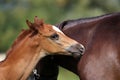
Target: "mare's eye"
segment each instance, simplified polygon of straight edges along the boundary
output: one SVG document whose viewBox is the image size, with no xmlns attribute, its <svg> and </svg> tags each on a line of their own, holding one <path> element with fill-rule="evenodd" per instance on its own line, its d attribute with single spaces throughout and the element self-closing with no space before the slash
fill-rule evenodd
<svg viewBox="0 0 120 80">
<path fill-rule="evenodd" d="M 50 39 L 54 40 L 58 40 L 59 39 L 59 35 L 58 34 L 54 34 L 50 36 Z"/>
</svg>

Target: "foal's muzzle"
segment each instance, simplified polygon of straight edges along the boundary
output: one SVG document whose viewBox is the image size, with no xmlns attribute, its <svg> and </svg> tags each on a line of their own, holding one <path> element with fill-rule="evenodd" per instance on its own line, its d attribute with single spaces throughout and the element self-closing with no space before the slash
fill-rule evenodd
<svg viewBox="0 0 120 80">
<path fill-rule="evenodd" d="M 74 56 L 74 57 L 78 57 L 83 55 L 85 50 L 84 46 L 80 44 L 76 44 L 72 45 L 66 50 Z"/>
</svg>

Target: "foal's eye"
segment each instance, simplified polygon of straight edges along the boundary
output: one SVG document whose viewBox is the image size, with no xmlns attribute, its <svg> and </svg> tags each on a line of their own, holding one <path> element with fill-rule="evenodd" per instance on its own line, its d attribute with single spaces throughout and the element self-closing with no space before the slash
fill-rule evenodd
<svg viewBox="0 0 120 80">
<path fill-rule="evenodd" d="M 50 39 L 54 40 L 58 40 L 59 39 L 59 35 L 58 34 L 54 34 L 50 36 Z"/>
</svg>

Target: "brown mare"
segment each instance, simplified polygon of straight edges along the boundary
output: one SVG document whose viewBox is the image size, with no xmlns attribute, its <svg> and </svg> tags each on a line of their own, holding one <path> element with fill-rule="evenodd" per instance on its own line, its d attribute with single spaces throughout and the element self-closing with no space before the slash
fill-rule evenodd
<svg viewBox="0 0 120 80">
<path fill-rule="evenodd" d="M 58 68 L 57 66 L 59 65 L 79 75 L 80 79 L 81 80 L 120 80 L 120 13 L 115 13 L 113 14 L 109 14 L 101 16 L 91 18 L 72 20 L 65 21 L 56 26 L 58 26 L 67 36 L 68 36 L 83 44 L 85 46 L 86 50 L 84 54 L 80 59 L 81 60 L 75 60 L 74 58 L 65 56 L 55 56 L 53 59 L 49 58 L 48 57 L 38 64 L 37 68 L 39 72 L 37 72 L 41 75 L 40 80 L 57 80 Z M 45 69 L 47 68 L 47 72 L 48 70 L 50 74 L 48 75 L 47 75 Z M 50 64 L 45 63 L 50 61 L 50 59 L 52 63 Z M 51 66 L 53 66 L 52 71 L 49 67 Z M 41 68 L 40 67 L 40 66 L 45 66 Z M 44 67 L 47 65 L 48 67 Z M 54 67 L 53 65 L 54 63 Z M 42 65 L 39 65 L 40 64 Z"/>
<path fill-rule="evenodd" d="M 82 54 L 81 51 L 81 50 L 85 48 L 82 45 L 75 41 L 71 39 L 64 35 L 64 33 L 62 32 L 57 28 L 51 25 L 47 24 L 45 24 L 40 20 L 36 17 L 35 16 L 34 23 L 32 23 L 27 20 L 27 23 L 30 29 L 26 30 L 23 30 L 14 43 L 8 52 L 6 59 L 0 63 L 0 80 L 26 80 L 39 60 L 45 56 L 48 55 L 53 55 L 57 54 L 66 55 L 73 55 L 73 53 L 76 53 L 78 55 Z"/>
</svg>

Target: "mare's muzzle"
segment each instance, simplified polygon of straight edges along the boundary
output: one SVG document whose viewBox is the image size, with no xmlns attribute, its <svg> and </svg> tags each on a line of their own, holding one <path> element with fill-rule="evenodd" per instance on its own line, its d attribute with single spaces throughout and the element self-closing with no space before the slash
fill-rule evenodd
<svg viewBox="0 0 120 80">
<path fill-rule="evenodd" d="M 72 45 L 67 49 L 69 53 L 70 52 L 74 57 L 78 57 L 83 55 L 85 50 L 84 46 L 80 44 L 75 44 L 73 45 Z"/>
</svg>

